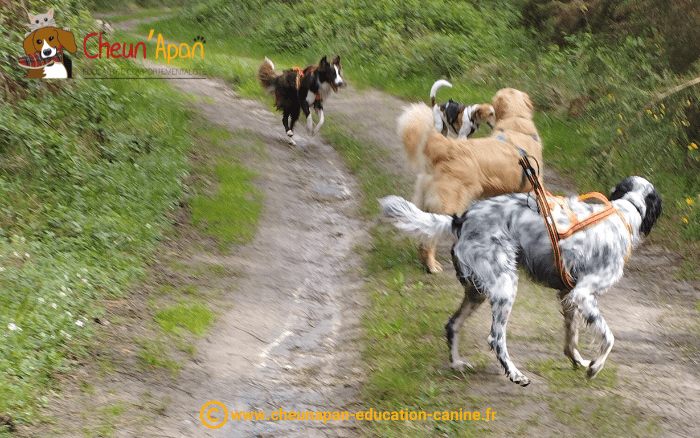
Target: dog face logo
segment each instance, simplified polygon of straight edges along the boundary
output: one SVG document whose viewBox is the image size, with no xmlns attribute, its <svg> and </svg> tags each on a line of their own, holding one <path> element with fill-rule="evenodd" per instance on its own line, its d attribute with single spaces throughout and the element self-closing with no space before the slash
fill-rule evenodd
<svg viewBox="0 0 700 438">
<path fill-rule="evenodd" d="M 71 70 L 71 63 L 63 54 L 64 49 L 71 53 L 75 53 L 77 48 L 73 34 L 69 31 L 54 27 L 43 27 L 32 32 L 25 39 L 23 45 L 25 52 L 27 56 L 20 58 L 19 63 L 21 67 L 29 69 L 26 78 L 67 78 L 72 77 Z"/>
</svg>

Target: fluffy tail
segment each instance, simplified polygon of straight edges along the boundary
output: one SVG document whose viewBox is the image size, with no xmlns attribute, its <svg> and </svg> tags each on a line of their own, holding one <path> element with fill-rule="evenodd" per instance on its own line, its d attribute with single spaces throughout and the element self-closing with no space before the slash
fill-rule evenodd
<svg viewBox="0 0 700 438">
<path fill-rule="evenodd" d="M 435 104 L 435 101 L 437 90 L 443 86 L 452 87 L 452 84 L 445 80 L 441 79 L 435 82 L 432 87 L 430 92 L 431 106 L 432 108 Z"/>
<path fill-rule="evenodd" d="M 258 76 L 263 86 L 268 93 L 272 93 L 275 89 L 275 86 L 278 80 L 278 76 L 274 69 L 274 65 L 269 58 L 265 57 L 264 62 L 259 66 Z"/>
<path fill-rule="evenodd" d="M 433 241 L 444 235 L 452 234 L 452 226 L 453 220 L 451 216 L 423 212 L 412 203 L 398 196 L 391 195 L 378 200 L 382 207 L 382 218 L 391 222 L 398 228 L 413 236 L 425 241 Z"/>
<path fill-rule="evenodd" d="M 418 103 L 406 108 L 397 121 L 397 134 L 402 141 L 410 164 L 413 170 L 417 173 L 431 173 L 430 166 L 424 154 L 424 148 L 430 136 L 435 130 L 435 120 L 433 112 L 428 106 L 422 103 Z"/>
</svg>

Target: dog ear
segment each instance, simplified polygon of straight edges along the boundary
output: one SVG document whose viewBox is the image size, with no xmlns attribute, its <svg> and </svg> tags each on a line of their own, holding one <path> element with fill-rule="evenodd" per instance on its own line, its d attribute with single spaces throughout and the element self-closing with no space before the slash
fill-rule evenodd
<svg viewBox="0 0 700 438">
<path fill-rule="evenodd" d="M 319 63 L 319 67 L 320 66 L 330 65 L 329 64 L 327 60 L 327 57 L 324 55 L 321 59 Z"/>
<path fill-rule="evenodd" d="M 37 52 L 34 45 L 34 38 L 36 31 L 34 31 L 29 34 L 24 40 L 23 45 L 26 55 L 31 55 Z"/>
<path fill-rule="evenodd" d="M 337 55 L 333 58 L 332 63 L 334 65 L 340 65 L 340 57 L 341 56 Z"/>
<path fill-rule="evenodd" d="M 613 188 L 610 197 L 609 195 L 609 200 L 612 201 L 620 199 L 626 194 L 633 190 L 633 181 L 631 177 L 627 177 L 619 183 Z"/>
<path fill-rule="evenodd" d="M 77 50 L 77 48 L 74 37 L 72 33 L 59 28 L 56 28 L 58 35 L 58 39 L 61 45 L 62 45 L 71 53 L 75 53 Z"/>
<path fill-rule="evenodd" d="M 649 234 L 654 224 L 661 214 L 662 212 L 662 201 L 655 189 L 653 192 L 647 195 L 645 199 L 646 209 L 644 218 L 643 218 L 640 230 L 646 236 Z"/>
</svg>

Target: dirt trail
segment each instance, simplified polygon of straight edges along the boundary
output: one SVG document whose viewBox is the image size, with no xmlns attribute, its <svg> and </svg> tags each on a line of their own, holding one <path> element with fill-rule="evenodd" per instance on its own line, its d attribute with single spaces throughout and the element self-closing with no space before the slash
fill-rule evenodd
<svg viewBox="0 0 700 438">
<path fill-rule="evenodd" d="M 226 83 L 213 80 L 172 80 L 173 87 L 205 99 L 197 105 L 208 121 L 234 132 L 245 128 L 263 138 L 268 159 L 260 167 L 259 187 L 265 192 L 265 209 L 255 240 L 227 256 L 219 257 L 200 253 L 194 257 L 235 269 L 240 277 L 230 291 L 231 309 L 221 317 L 212 332 L 198 349 L 201 353 L 195 362 L 185 367 L 178 379 L 180 391 L 175 394 L 168 417 L 179 421 L 160 428 L 169 436 L 286 436 L 294 437 L 353 436 L 351 423 L 337 423 L 332 430 L 317 431 L 324 424 L 309 422 L 229 422 L 219 431 L 204 430 L 198 417 L 200 407 L 212 400 L 221 401 L 230 410 L 306 410 L 318 411 L 350 409 L 349 403 L 354 402 L 362 371 L 357 344 L 360 335 L 359 320 L 362 302 L 357 293 L 363 282 L 356 274 L 361 262 L 352 249 L 364 240 L 366 227 L 355 214 L 359 194 L 356 181 L 350 176 L 335 151 L 319 137 L 302 137 L 303 151 L 289 147 L 277 116 L 270 113 L 260 102 L 237 98 Z"/>
</svg>

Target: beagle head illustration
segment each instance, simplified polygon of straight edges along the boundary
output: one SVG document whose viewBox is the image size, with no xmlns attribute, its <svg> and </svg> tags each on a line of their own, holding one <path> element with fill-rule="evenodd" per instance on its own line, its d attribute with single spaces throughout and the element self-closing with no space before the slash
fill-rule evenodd
<svg viewBox="0 0 700 438">
<path fill-rule="evenodd" d="M 38 52 L 42 58 L 51 58 L 57 54 L 61 46 L 71 53 L 75 53 L 77 49 L 74 37 L 72 33 L 68 31 L 54 27 L 45 27 L 36 30 L 27 36 L 24 41 L 24 49 L 27 55 L 31 55 Z"/>
</svg>

